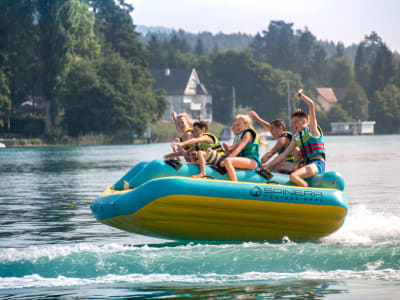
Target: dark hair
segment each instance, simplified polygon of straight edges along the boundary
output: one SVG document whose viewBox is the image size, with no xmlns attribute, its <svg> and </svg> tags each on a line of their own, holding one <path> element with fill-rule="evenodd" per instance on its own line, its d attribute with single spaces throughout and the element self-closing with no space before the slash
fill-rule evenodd
<svg viewBox="0 0 400 300">
<path fill-rule="evenodd" d="M 292 114 L 291 118 L 295 117 L 308 119 L 307 114 L 303 111 L 299 109 L 300 110 L 298 110 Z"/>
<path fill-rule="evenodd" d="M 278 128 L 279 128 L 281 125 L 284 131 L 286 130 L 286 126 L 285 122 L 281 119 L 277 119 L 270 122 L 272 123 L 269 124 L 273 125 Z"/>
<path fill-rule="evenodd" d="M 195 127 L 195 126 L 200 128 L 201 129 L 206 129 L 204 130 L 208 131 L 208 126 L 207 122 L 203 121 L 197 121 L 193 123 L 193 127 Z"/>
</svg>

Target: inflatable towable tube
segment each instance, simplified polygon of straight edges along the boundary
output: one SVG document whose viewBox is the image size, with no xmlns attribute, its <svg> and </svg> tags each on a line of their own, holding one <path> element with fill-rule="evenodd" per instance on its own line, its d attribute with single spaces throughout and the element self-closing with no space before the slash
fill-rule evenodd
<svg viewBox="0 0 400 300">
<path fill-rule="evenodd" d="M 114 189 L 119 190 L 123 190 L 123 180 L 127 181 L 129 184 L 129 188 L 135 188 L 148 181 L 158 178 L 177 176 L 189 177 L 200 172 L 198 163 L 196 164 L 167 160 L 155 160 L 151 162 L 141 162 L 135 166 L 114 185 Z M 237 170 L 236 171 L 238 181 L 248 182 L 265 183 L 277 184 L 294 186 L 296 185 L 289 180 L 289 176 L 271 172 L 267 176 L 259 173 L 254 170 Z M 328 188 L 337 189 L 343 191 L 345 186 L 344 180 L 340 173 L 332 171 L 322 174 L 318 174 L 309 179 L 305 179 L 311 187 Z M 206 173 L 209 178 L 221 180 L 229 180 L 228 174 L 212 168 L 211 165 L 206 165 Z"/>
<path fill-rule="evenodd" d="M 314 176 L 309 183 L 316 187 L 302 188 L 289 183 L 288 176 L 273 173 L 269 179 L 253 171 L 237 171 L 239 182 L 226 181 L 226 176 L 213 169 L 207 169 L 207 174 L 220 178 L 212 179 L 201 179 L 181 176 L 183 172 L 187 176 L 198 173 L 198 165 L 182 163 L 178 169 L 161 160 L 145 163 L 123 176 L 136 188 L 124 190 L 107 188 L 103 194 L 92 203 L 91 208 L 94 215 L 100 222 L 129 232 L 162 238 L 198 241 L 280 241 L 286 236 L 293 240 L 315 240 L 333 233 L 341 227 L 347 214 L 347 202 L 343 192 L 344 184 L 343 179 L 336 171 Z M 254 182 L 245 182 L 250 179 Z"/>
</svg>

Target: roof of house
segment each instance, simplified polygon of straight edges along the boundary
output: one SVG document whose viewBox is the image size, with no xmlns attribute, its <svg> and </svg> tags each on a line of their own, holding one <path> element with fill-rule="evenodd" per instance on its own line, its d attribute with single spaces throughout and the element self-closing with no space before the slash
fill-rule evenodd
<svg viewBox="0 0 400 300">
<path fill-rule="evenodd" d="M 337 101 L 339 102 L 345 98 L 346 94 L 348 89 L 346 88 L 333 88 Z"/>
<path fill-rule="evenodd" d="M 315 88 L 315 93 L 317 97 L 320 96 L 326 100 L 328 102 L 332 104 L 337 103 L 337 101 L 338 101 L 334 92 L 332 88 Z"/>
<path fill-rule="evenodd" d="M 197 84 L 196 89 L 196 94 L 199 95 L 207 95 L 208 93 L 207 89 L 205 87 L 202 83 L 198 83 L 200 84 Z"/>
<path fill-rule="evenodd" d="M 177 95 L 184 94 L 186 88 L 191 74 L 192 74 L 192 69 L 151 69 L 151 75 L 155 81 L 154 85 L 154 89 L 164 89 L 167 95 Z"/>
</svg>

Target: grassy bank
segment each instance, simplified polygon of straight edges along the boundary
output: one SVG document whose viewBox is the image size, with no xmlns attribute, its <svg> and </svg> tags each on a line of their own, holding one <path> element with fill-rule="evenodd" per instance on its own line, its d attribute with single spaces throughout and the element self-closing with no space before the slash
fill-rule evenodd
<svg viewBox="0 0 400 300">
<path fill-rule="evenodd" d="M 169 142 L 173 140 L 175 138 L 179 136 L 179 135 L 176 130 L 174 123 L 170 122 L 159 122 L 154 124 L 153 124 L 151 129 L 152 135 L 153 140 L 155 140 L 159 142 Z M 220 123 L 214 122 L 213 122 L 208 126 L 210 126 L 209 131 L 218 137 L 219 137 L 222 130 L 222 129 L 226 127 L 226 126 Z"/>
<path fill-rule="evenodd" d="M 56 128 L 50 135 L 35 137 L 26 137 L 22 135 L 8 133 L 0 135 L 0 143 L 4 143 L 8 147 L 27 147 L 50 146 L 72 146 L 95 145 L 132 144 L 146 143 L 147 139 L 143 137 L 133 138 L 132 132 L 126 131 L 122 131 L 112 135 L 100 134 L 87 134 L 76 137 L 71 137 L 64 134 Z M 170 122 L 163 122 L 161 121 L 151 125 L 151 142 L 170 142 L 179 135 L 176 130 L 174 123 Z M 210 131 L 218 137 L 225 125 L 214 122 L 213 121 L 210 125 Z"/>
</svg>

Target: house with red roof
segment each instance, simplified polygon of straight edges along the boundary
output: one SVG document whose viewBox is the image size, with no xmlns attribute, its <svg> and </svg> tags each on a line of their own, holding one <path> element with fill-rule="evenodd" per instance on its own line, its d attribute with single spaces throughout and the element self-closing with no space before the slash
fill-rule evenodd
<svg viewBox="0 0 400 300">
<path fill-rule="evenodd" d="M 328 111 L 331 107 L 333 105 L 339 103 L 345 97 L 347 89 L 343 88 L 332 88 L 322 87 L 320 88 L 315 88 L 314 87 L 313 92 L 315 96 L 315 100 L 317 104 L 317 109 L 323 111 Z"/>
</svg>

